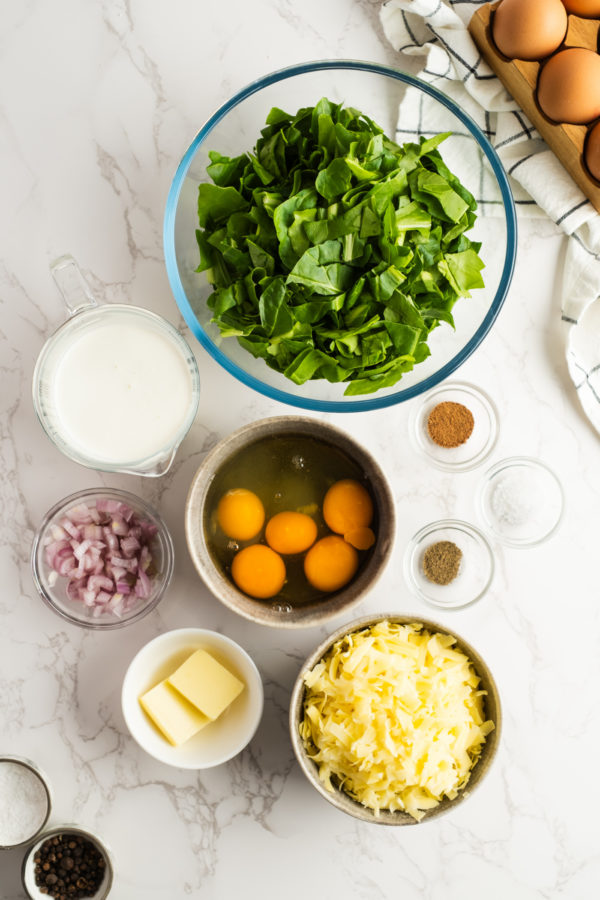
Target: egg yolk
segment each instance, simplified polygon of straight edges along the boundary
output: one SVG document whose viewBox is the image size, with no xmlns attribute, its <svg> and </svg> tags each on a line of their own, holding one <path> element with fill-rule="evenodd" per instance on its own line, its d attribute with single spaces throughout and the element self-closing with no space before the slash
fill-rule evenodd
<svg viewBox="0 0 600 900">
<path fill-rule="evenodd" d="M 263 526 L 265 515 L 263 504 L 256 494 L 244 488 L 228 490 L 220 500 L 217 509 L 217 520 L 224 533 L 230 538 L 243 541 L 250 540 L 258 534 Z"/>
<path fill-rule="evenodd" d="M 233 579 L 238 587 L 245 593 L 255 598 L 262 599 L 269 598 L 279 593 L 284 584 L 286 577 L 286 568 L 281 556 L 269 547 L 263 544 L 253 544 L 239 551 L 234 557 L 231 570 Z"/>
<path fill-rule="evenodd" d="M 333 484 L 326 493 L 323 503 L 323 515 L 326 523 L 332 531 L 344 535 L 357 529 L 369 526 L 373 517 L 373 504 L 370 496 L 365 487 L 355 480 L 351 479 L 344 479 Z"/>
<path fill-rule="evenodd" d="M 368 527 L 360 527 L 352 530 L 344 534 L 344 539 L 354 547 L 359 550 L 368 550 L 375 542 L 375 533 Z"/>
<path fill-rule="evenodd" d="M 267 523 L 265 533 L 266 541 L 272 549 L 282 554 L 297 554 L 305 551 L 313 544 L 317 536 L 317 525 L 311 517 L 303 513 L 291 511 L 284 511 L 273 516 Z"/>
<path fill-rule="evenodd" d="M 316 542 L 307 552 L 304 562 L 304 571 L 307 579 L 315 589 L 325 592 L 332 592 L 339 589 L 349 582 L 357 571 L 359 560 L 357 550 L 338 535 L 329 535 Z"/>
</svg>

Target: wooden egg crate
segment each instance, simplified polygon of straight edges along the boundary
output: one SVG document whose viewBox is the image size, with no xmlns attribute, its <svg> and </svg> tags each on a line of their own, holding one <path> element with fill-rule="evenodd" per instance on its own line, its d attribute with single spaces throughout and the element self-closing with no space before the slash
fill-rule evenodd
<svg viewBox="0 0 600 900">
<path fill-rule="evenodd" d="M 486 4 L 476 10 L 469 24 L 469 30 L 483 57 L 522 109 L 596 210 L 600 213 L 600 183 L 590 175 L 585 165 L 583 155 L 586 136 L 592 124 L 578 125 L 556 123 L 547 118 L 538 105 L 536 98 L 536 86 L 541 63 L 537 61 L 511 60 L 502 55 L 494 44 L 491 25 L 494 11 L 501 4 Z M 569 14 L 567 31 L 562 49 L 569 47 L 581 47 L 598 52 L 600 21 L 596 19 L 585 19 Z"/>
</svg>

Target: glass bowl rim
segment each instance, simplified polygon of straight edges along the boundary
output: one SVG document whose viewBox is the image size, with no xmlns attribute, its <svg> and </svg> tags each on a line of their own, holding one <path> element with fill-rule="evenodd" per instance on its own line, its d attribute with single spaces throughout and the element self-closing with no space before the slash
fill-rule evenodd
<svg viewBox="0 0 600 900">
<path fill-rule="evenodd" d="M 447 518 L 430 522 L 419 529 L 410 540 L 406 548 L 403 561 L 403 571 L 405 579 L 412 593 L 429 606 L 441 610 L 461 610 L 473 605 L 482 599 L 488 591 L 493 581 L 496 567 L 495 555 L 491 544 L 485 533 L 475 525 L 465 520 L 453 518 Z M 456 529 L 467 533 L 479 541 L 487 553 L 489 564 L 489 572 L 484 585 L 475 597 L 464 603 L 448 605 L 443 605 L 431 599 L 419 586 L 413 576 L 411 565 L 415 552 L 425 538 L 442 529 Z"/>
<path fill-rule="evenodd" d="M 354 412 L 388 407 L 416 396 L 434 387 L 450 375 L 465 362 L 487 335 L 498 315 L 509 289 L 515 264 L 517 240 L 517 223 L 515 206 L 507 176 L 497 153 L 478 125 L 444 93 L 430 84 L 403 71 L 383 64 L 350 59 L 332 60 L 312 61 L 279 69 L 253 81 L 237 92 L 208 118 L 195 137 L 182 158 L 176 171 L 168 193 L 163 226 L 163 243 L 168 280 L 178 307 L 192 333 L 206 351 L 227 371 L 243 384 L 272 399 L 303 409 L 324 412 Z M 216 124 L 244 100 L 265 87 L 294 76 L 333 69 L 360 71 L 385 76 L 417 88 L 435 99 L 454 114 L 468 130 L 490 163 L 501 192 L 507 231 L 506 252 L 500 280 L 490 307 L 478 329 L 464 347 L 440 369 L 421 382 L 406 389 L 383 396 L 345 401 L 335 400 L 321 400 L 298 396 L 267 384 L 249 373 L 228 357 L 210 340 L 196 318 L 181 281 L 175 256 L 175 220 L 179 198 L 184 180 L 197 149 Z"/>
<path fill-rule="evenodd" d="M 153 506 L 141 497 L 120 488 L 100 487 L 84 489 L 70 494 L 53 505 L 44 516 L 33 538 L 30 558 L 33 581 L 39 596 L 52 611 L 68 622 L 81 627 L 99 631 L 113 630 L 136 622 L 156 607 L 166 591 L 171 580 L 174 568 L 174 546 L 171 534 L 163 518 Z M 155 521 L 158 526 L 164 557 L 163 575 L 155 597 L 130 617 L 108 622 L 101 622 L 97 620 L 84 621 L 72 615 L 66 610 L 59 607 L 54 601 L 42 583 L 38 569 L 38 549 L 46 529 L 55 516 L 69 505 L 94 495 L 110 495 L 118 497 L 121 501 L 126 502 L 136 510 L 141 510 Z"/>
</svg>

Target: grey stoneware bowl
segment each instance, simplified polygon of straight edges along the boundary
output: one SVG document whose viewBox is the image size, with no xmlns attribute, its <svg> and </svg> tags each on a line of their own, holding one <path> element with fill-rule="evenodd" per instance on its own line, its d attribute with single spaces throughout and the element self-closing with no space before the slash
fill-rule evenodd
<svg viewBox="0 0 600 900">
<path fill-rule="evenodd" d="M 329 424 L 306 417 L 293 415 L 263 419 L 242 427 L 218 443 L 208 454 L 194 476 L 188 493 L 185 515 L 185 529 L 188 548 L 197 571 L 213 595 L 231 610 L 256 623 L 276 627 L 291 628 L 317 625 L 352 608 L 364 599 L 381 575 L 392 550 L 395 533 L 395 511 L 393 494 L 384 474 L 373 456 L 344 431 Z M 205 505 L 212 483 L 223 466 L 245 448 L 265 438 L 275 436 L 308 437 L 334 448 L 348 458 L 361 469 L 374 502 L 376 529 L 376 542 L 355 576 L 344 588 L 298 606 L 278 602 L 276 597 L 266 601 L 254 599 L 237 589 L 207 545 L 205 526 Z"/>
<path fill-rule="evenodd" d="M 419 616 L 403 616 L 390 613 L 360 618 L 342 626 L 322 642 L 305 661 L 297 677 L 290 700 L 289 722 L 292 745 L 297 759 L 304 774 L 312 786 L 330 803 L 339 810 L 362 821 L 374 824 L 401 826 L 422 824 L 449 813 L 470 796 L 486 775 L 496 754 L 500 738 L 502 718 L 499 693 L 491 671 L 479 653 L 452 629 Z M 420 823 L 407 813 L 400 811 L 381 810 L 378 816 L 341 790 L 328 791 L 319 779 L 318 768 L 308 755 L 298 728 L 303 717 L 305 692 L 304 677 L 323 657 L 335 642 L 346 635 L 385 620 L 401 624 L 418 623 L 431 632 L 438 632 L 449 634 L 456 639 L 455 648 L 464 652 L 468 656 L 481 680 L 479 687 L 487 692 L 484 709 L 486 718 L 494 722 L 495 728 L 487 737 L 480 757 L 472 770 L 468 783 L 453 800 L 444 799 L 434 808 L 427 811 Z"/>
<path fill-rule="evenodd" d="M 27 896 L 31 900 L 42 900 L 49 895 L 46 890 L 42 891 L 35 881 L 35 855 L 46 840 L 63 835 L 70 835 L 83 838 L 91 843 L 105 860 L 104 876 L 101 883 L 93 896 L 88 900 L 105 900 L 111 891 L 114 877 L 113 864 L 111 854 L 105 844 L 94 834 L 76 825 L 65 824 L 61 826 L 49 829 L 41 834 L 30 848 L 24 858 L 21 873 L 23 886 Z"/>
</svg>

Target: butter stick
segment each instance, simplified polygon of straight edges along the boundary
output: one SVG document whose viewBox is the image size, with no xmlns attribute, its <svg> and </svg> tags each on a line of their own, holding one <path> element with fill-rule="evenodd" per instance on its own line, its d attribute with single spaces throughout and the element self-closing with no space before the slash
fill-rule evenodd
<svg viewBox="0 0 600 900">
<path fill-rule="evenodd" d="M 170 686 L 175 689 L 200 712 L 212 720 L 217 719 L 244 689 L 244 684 L 205 650 L 200 649 L 194 652 L 167 680 Z"/>
<path fill-rule="evenodd" d="M 171 744 L 178 746 L 188 740 L 209 723 L 210 719 L 202 713 L 183 696 L 176 691 L 165 679 L 140 697 L 139 702 L 144 710 L 164 736 Z"/>
</svg>

